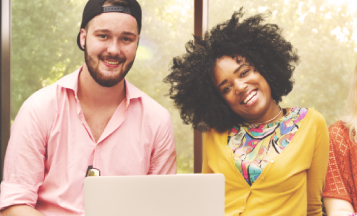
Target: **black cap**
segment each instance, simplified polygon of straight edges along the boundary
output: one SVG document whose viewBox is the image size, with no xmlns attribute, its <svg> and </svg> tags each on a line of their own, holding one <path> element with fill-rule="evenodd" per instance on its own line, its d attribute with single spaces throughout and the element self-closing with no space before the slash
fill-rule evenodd
<svg viewBox="0 0 357 216">
<path fill-rule="evenodd" d="M 140 35 L 141 27 L 142 13 L 141 8 L 139 4 L 136 0 L 129 0 L 129 4 L 126 6 L 108 6 L 104 7 L 102 6 L 106 0 L 89 0 L 86 5 L 84 9 L 83 14 L 81 26 L 81 29 L 85 27 L 89 21 L 99 14 L 109 12 L 117 12 L 130 14 L 132 16 L 136 19 L 138 27 L 138 32 Z M 81 47 L 80 40 L 80 31 L 77 37 L 77 44 L 80 49 L 84 51 L 85 50 Z"/>
</svg>

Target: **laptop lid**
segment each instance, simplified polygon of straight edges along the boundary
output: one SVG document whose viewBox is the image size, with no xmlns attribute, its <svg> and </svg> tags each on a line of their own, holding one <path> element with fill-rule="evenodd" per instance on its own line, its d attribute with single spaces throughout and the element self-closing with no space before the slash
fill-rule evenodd
<svg viewBox="0 0 357 216">
<path fill-rule="evenodd" d="M 108 216 L 144 216 L 224 216 L 224 192 L 225 182 L 223 174 L 178 174 L 176 175 L 155 175 L 133 176 L 112 176 L 90 177 L 85 178 L 84 187 L 85 216 L 99 216 L 103 215 Z"/>
</svg>

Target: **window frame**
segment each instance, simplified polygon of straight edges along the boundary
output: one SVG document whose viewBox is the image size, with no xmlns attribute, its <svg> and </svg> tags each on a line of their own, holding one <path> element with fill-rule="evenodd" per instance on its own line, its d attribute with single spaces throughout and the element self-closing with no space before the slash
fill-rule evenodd
<svg viewBox="0 0 357 216">
<path fill-rule="evenodd" d="M 1 127 L 0 134 L 1 143 L 0 150 L 1 159 L 0 164 L 0 180 L 3 176 L 3 172 L 4 158 L 7 145 L 10 135 L 10 128 L 11 124 L 10 115 L 10 97 L 11 93 L 10 78 L 10 73 L 11 69 L 10 67 L 11 35 L 11 0 L 1 0 L 1 18 L 0 22 L 1 30 L 1 57 L 0 89 L 0 101 L 1 105 L 0 126 Z"/>
<path fill-rule="evenodd" d="M 205 33 L 208 29 L 209 7 L 209 0 L 195 0 L 194 3 L 194 35 L 197 36 L 203 37 L 204 31 Z M 203 157 L 202 153 L 203 149 L 203 135 L 200 131 L 194 130 L 194 140 L 193 144 L 194 156 L 193 158 L 194 162 L 194 173 L 201 173 L 202 169 L 202 161 Z"/>
</svg>

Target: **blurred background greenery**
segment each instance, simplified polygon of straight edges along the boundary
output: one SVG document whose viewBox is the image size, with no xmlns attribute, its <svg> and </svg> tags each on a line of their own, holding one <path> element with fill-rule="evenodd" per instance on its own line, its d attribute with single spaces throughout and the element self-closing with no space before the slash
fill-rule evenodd
<svg viewBox="0 0 357 216">
<path fill-rule="evenodd" d="M 248 17 L 257 13 L 268 13 L 267 22 L 277 23 L 283 30 L 283 34 L 293 45 L 298 51 L 301 61 L 294 74 L 295 82 L 294 90 L 281 103 L 282 107 L 302 106 L 314 108 L 323 114 L 329 127 L 343 112 L 350 78 L 356 63 L 357 51 L 357 30 L 357 1 L 347 0 L 209 0 L 209 26 L 211 27 L 230 18 L 233 12 L 243 6 Z M 83 52 L 78 49 L 76 39 L 79 30 L 83 8 L 87 0 L 63 0 L 59 1 L 47 0 L 12 0 L 11 90 L 11 120 L 15 117 L 23 101 L 35 91 L 54 82 L 59 78 L 75 70 L 83 64 Z M 156 100 L 170 111 L 174 127 L 178 161 L 178 173 L 193 173 L 193 133 L 191 126 L 183 124 L 179 116 L 179 112 L 167 96 L 168 86 L 161 81 L 168 73 L 168 69 L 173 57 L 185 52 L 185 42 L 193 38 L 193 0 L 138 0 L 143 10 L 143 24 L 137 56 L 133 67 L 127 76 L 128 80 Z"/>
</svg>

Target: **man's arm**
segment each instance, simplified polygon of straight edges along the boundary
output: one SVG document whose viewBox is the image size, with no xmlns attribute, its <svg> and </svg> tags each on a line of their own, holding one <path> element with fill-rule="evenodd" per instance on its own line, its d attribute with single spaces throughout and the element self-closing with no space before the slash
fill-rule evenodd
<svg viewBox="0 0 357 216">
<path fill-rule="evenodd" d="M 12 206 L 19 205 L 26 205 L 30 208 L 34 208 L 36 205 L 38 197 L 37 193 L 39 188 L 42 184 L 44 179 L 46 145 L 47 127 L 46 122 L 47 118 L 44 111 L 38 108 L 41 105 L 31 96 L 22 106 L 12 126 L 10 140 L 6 152 L 4 164 L 4 173 L 3 180 L 1 184 L 0 203 L 1 210 Z"/>
<path fill-rule="evenodd" d="M 9 207 L 5 209 L 2 211 L 1 212 L 0 216 L 25 216 L 23 215 L 30 216 L 44 216 L 44 215 L 33 208 L 29 206 L 25 205 L 16 205 Z"/>
<path fill-rule="evenodd" d="M 176 152 L 174 136 L 173 128 L 169 112 L 165 110 L 166 111 L 163 115 L 163 120 L 157 132 L 154 145 L 154 149 L 152 153 L 151 160 L 150 169 L 148 174 L 176 174 Z"/>
</svg>

